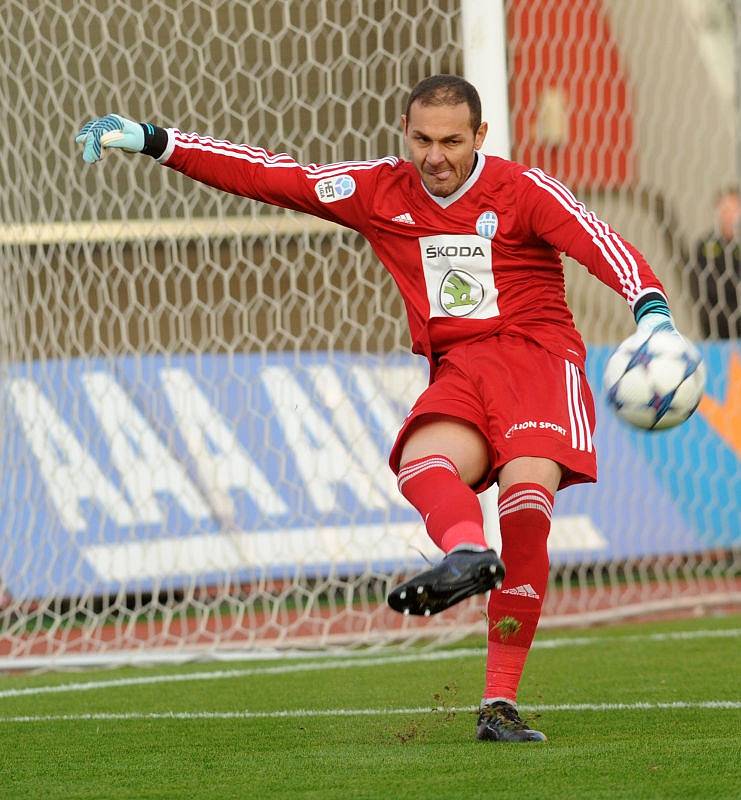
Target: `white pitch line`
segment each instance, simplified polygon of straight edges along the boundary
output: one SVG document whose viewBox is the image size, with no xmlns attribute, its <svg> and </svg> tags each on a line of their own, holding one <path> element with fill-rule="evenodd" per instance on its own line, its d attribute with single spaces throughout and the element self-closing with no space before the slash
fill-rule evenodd
<svg viewBox="0 0 741 800">
<path fill-rule="evenodd" d="M 139 677 L 32 687 L 0 691 L 0 699 L 16 697 L 122 687 L 191 681 L 201 681 L 269 675 L 276 675 L 336 669 L 349 669 L 366 666 L 382 666 L 392 664 L 443 661 L 483 655 L 484 651 L 480 648 L 467 648 L 457 650 L 382 657 L 365 658 L 349 657 L 342 659 L 328 659 L 316 662 L 292 664 L 280 666 L 258 667 L 239 670 L 220 670 Z"/>
<path fill-rule="evenodd" d="M 298 719 L 329 717 L 364 717 L 440 713 L 471 713 L 478 710 L 478 706 L 456 707 L 439 707 L 332 709 L 293 709 L 269 711 L 256 711 L 210 712 L 206 711 L 98 713 L 52 715 L 0 716 L 0 723 L 69 722 L 91 721 L 206 720 Z M 689 710 L 693 709 L 726 710 L 741 709 L 741 701 L 700 701 L 696 702 L 677 701 L 665 702 L 550 704 L 522 705 L 518 707 L 524 712 L 602 712 L 618 710 L 634 711 L 657 710 Z"/>
<path fill-rule="evenodd" d="M 326 658 L 315 662 L 249 668 L 238 670 L 219 670 L 79 682 L 4 690 L 0 692 L 0 699 L 94 690 L 181 682 L 217 680 L 269 675 L 276 675 L 336 669 L 352 669 L 358 667 L 372 667 L 398 664 L 443 661 L 474 657 L 482 658 L 486 651 L 482 648 L 462 648 L 458 649 L 388 656 L 363 657 L 355 655 L 348 655 L 341 659 Z M 627 642 L 654 642 L 677 641 L 710 638 L 736 638 L 741 636 L 741 629 L 704 630 L 610 637 L 578 637 L 537 640 L 532 644 L 535 649 L 552 649 Z"/>
<path fill-rule="evenodd" d="M 609 637 L 578 637 L 546 639 L 532 643 L 534 648 L 550 649 L 562 647 L 583 646 L 593 644 L 600 644 L 630 642 L 654 642 L 677 641 L 711 638 L 736 638 L 741 636 L 741 629 L 733 627 L 733 629 L 682 631 L 648 634 L 637 634 Z"/>
</svg>

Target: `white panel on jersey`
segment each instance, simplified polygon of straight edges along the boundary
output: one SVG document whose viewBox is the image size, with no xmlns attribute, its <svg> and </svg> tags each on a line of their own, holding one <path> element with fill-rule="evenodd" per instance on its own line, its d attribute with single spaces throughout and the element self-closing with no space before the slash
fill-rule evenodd
<svg viewBox="0 0 741 800">
<path fill-rule="evenodd" d="M 499 312 L 497 301 L 498 291 L 495 286 L 492 265 L 490 239 L 475 235 L 441 235 L 419 238 L 422 262 L 430 308 L 430 317 L 464 317 L 482 319 L 498 316 Z"/>
</svg>

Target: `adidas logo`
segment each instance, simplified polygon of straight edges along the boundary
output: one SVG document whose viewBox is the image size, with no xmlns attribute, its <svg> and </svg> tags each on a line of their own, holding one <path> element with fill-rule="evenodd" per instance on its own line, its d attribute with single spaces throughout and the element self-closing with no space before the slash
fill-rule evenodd
<svg viewBox="0 0 741 800">
<path fill-rule="evenodd" d="M 394 222 L 398 222 L 412 225 L 416 224 L 413 218 L 410 213 L 406 212 L 393 217 L 392 220 Z"/>
<path fill-rule="evenodd" d="M 527 597 L 534 599 L 540 599 L 540 595 L 536 592 L 530 584 L 525 584 L 513 588 L 502 590 L 502 594 L 509 594 Z"/>
</svg>

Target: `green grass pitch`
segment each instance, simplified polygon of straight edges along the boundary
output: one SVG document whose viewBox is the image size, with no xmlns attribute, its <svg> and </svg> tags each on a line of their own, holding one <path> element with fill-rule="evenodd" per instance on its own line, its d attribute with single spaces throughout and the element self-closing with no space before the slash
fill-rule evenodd
<svg viewBox="0 0 741 800">
<path fill-rule="evenodd" d="M 338 798 L 591 798 L 741 798 L 741 683 L 738 669 L 741 616 L 728 615 L 691 620 L 539 634 L 530 658 L 520 696 L 522 714 L 550 737 L 546 744 L 505 745 L 477 742 L 472 738 L 484 664 L 480 640 L 432 655 L 406 651 L 341 658 L 288 659 L 1 677 L 0 687 L 0 798 L 111 798 Z"/>
</svg>

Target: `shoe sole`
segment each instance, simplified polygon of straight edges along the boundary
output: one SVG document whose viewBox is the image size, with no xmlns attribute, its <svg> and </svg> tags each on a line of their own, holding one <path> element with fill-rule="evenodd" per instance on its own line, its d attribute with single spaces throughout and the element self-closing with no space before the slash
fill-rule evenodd
<svg viewBox="0 0 741 800">
<path fill-rule="evenodd" d="M 505 572 L 504 565 L 494 552 L 487 563 L 482 563 L 475 574 L 454 588 L 449 585 L 443 586 L 436 585 L 438 567 L 423 573 L 396 587 L 389 595 L 387 601 L 391 608 L 404 615 L 429 616 L 439 613 L 468 598 L 501 586 Z"/>
</svg>

